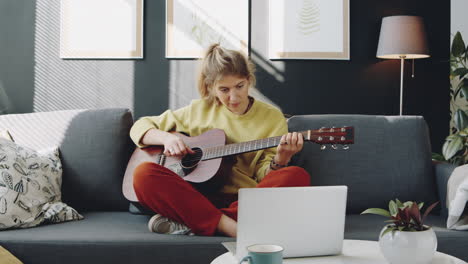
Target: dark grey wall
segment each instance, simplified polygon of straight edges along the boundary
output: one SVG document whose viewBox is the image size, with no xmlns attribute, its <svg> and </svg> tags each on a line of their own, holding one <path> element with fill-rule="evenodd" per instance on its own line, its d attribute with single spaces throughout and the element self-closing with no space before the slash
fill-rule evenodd
<svg viewBox="0 0 468 264">
<path fill-rule="evenodd" d="M 445 137 L 448 133 L 449 117 L 449 64 L 448 60 L 450 40 L 450 1 L 398 0 L 350 0 L 350 27 L 351 61 L 299 60 L 284 60 L 283 82 L 277 80 L 263 67 L 259 65 L 257 74 L 258 86 L 263 94 L 276 103 L 288 114 L 310 114 L 335 113 L 396 115 L 399 110 L 399 60 L 380 60 L 375 58 L 379 32 L 382 17 L 392 15 L 417 15 L 424 16 L 432 58 L 416 61 L 416 78 L 410 79 L 410 62 L 406 62 L 405 82 L 404 113 L 410 115 L 423 115 L 430 127 L 433 150 L 439 152 Z M 34 82 L 34 67 L 35 1 L 0 0 L 0 79 L 11 99 L 16 112 L 29 112 L 33 110 Z M 161 113 L 168 107 L 169 96 L 170 62 L 164 58 L 165 50 L 165 0 L 145 0 L 144 46 L 145 60 L 135 60 L 134 69 L 134 112 L 136 117 Z M 251 0 L 251 42 L 252 54 L 258 57 L 266 63 L 271 63 L 264 57 L 268 33 L 268 26 L 263 19 L 267 13 L 267 0 Z M 171 77 L 175 79 L 193 77 L 193 72 Z"/>
<path fill-rule="evenodd" d="M 22 112 L 31 112 L 33 108 L 34 67 L 34 35 L 35 13 L 35 1 L 28 0 L 26 1 L 0 0 L 0 80 L 13 106 L 13 111 Z"/>
<path fill-rule="evenodd" d="M 145 19 L 144 24 L 144 60 L 135 62 L 134 102 L 134 113 L 136 117 L 159 114 L 168 109 L 169 91 L 169 62 L 165 57 L 165 1 L 160 0 L 156 1 L 146 0 L 144 4 L 145 6 L 144 15 Z"/>
</svg>

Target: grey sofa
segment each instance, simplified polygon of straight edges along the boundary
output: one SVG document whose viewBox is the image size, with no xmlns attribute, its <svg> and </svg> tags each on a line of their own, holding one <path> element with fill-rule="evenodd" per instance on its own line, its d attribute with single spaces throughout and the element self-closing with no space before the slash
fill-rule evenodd
<svg viewBox="0 0 468 264">
<path fill-rule="evenodd" d="M 20 230 L 0 231 L 0 244 L 27 264 L 77 263 L 209 263 L 215 258 L 226 251 L 219 243 L 234 240 L 226 237 L 211 237 L 160 235 L 147 231 L 147 222 L 150 216 L 129 213 L 129 204 L 122 195 L 121 186 L 126 164 L 134 147 L 127 134 L 133 122 L 131 113 L 125 109 L 101 109 L 97 110 L 77 110 L 0 116 L 0 129 L 8 129 L 17 142 L 36 149 L 56 145 L 60 147 L 63 169 L 63 200 L 84 215 L 84 220 Z M 327 149 L 322 151 L 313 143 L 307 144 L 302 152 L 293 161 L 309 171 L 313 185 L 345 185 L 349 186 L 345 238 L 377 240 L 385 219 L 377 216 L 358 214 L 367 207 L 385 207 L 389 199 L 412 200 L 431 202 L 445 196 L 444 192 L 447 179 L 454 167 L 446 164 L 431 164 L 431 152 L 426 123 L 421 117 L 397 117 L 350 115 L 312 115 L 308 116 L 294 116 L 289 121 L 290 130 L 302 130 L 324 126 L 354 126 L 356 131 L 355 143 L 348 151 Z M 468 233 L 445 230 L 445 216 L 431 215 L 428 220 L 435 228 L 439 242 L 438 250 L 468 261 Z"/>
</svg>

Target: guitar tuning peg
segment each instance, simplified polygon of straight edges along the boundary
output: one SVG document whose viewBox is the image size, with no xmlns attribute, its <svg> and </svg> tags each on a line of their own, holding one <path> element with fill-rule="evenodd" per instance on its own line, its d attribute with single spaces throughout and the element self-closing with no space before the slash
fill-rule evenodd
<svg viewBox="0 0 468 264">
<path fill-rule="evenodd" d="M 325 150 L 326 149 L 326 145 L 321 145 L 320 150 Z"/>
<path fill-rule="evenodd" d="M 349 145 L 343 145 L 343 150 L 348 150 L 350 148 Z"/>
<path fill-rule="evenodd" d="M 332 144 L 331 147 L 335 150 L 338 148 L 336 144 Z"/>
</svg>

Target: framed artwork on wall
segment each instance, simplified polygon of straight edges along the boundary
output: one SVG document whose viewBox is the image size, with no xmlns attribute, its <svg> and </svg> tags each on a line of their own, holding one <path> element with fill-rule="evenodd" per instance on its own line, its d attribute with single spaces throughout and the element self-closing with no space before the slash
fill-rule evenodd
<svg viewBox="0 0 468 264">
<path fill-rule="evenodd" d="M 229 49 L 240 50 L 248 55 L 249 30 L 248 32 L 249 16 L 249 0 L 166 0 L 166 58 L 189 58 L 187 59 L 201 58 L 205 49 L 214 43 L 219 43 L 224 47 Z"/>
<path fill-rule="evenodd" d="M 143 59 L 143 8 L 144 0 L 61 0 L 60 13 L 60 57 L 64 59 Z"/>
<path fill-rule="evenodd" d="M 350 60 L 349 43 L 349 0 L 269 0 L 269 55 L 270 59 L 311 59 Z"/>
</svg>

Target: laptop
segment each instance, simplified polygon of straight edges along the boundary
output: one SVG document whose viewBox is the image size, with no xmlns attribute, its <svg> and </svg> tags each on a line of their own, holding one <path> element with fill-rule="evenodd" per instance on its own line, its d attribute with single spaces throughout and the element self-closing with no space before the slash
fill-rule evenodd
<svg viewBox="0 0 468 264">
<path fill-rule="evenodd" d="M 283 258 L 331 255 L 341 254 L 344 235 L 344 229 L 347 193 L 347 186 L 313 186 L 308 187 L 255 188 L 244 188 L 239 190 L 239 204 L 236 249 L 234 255 L 239 259 L 247 255 L 247 246 L 254 244 L 272 244 L 281 245 L 284 249 Z"/>
</svg>

